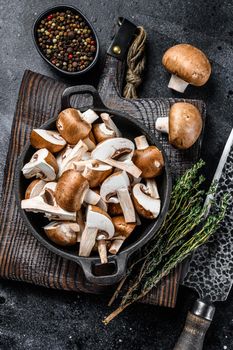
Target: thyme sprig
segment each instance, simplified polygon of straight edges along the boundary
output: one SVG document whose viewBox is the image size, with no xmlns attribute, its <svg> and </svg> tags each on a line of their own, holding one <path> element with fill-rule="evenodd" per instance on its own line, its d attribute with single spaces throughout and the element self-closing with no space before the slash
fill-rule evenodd
<svg viewBox="0 0 233 350">
<path fill-rule="evenodd" d="M 161 227 L 150 242 L 143 248 L 139 256 L 137 256 L 128 270 L 126 278 L 122 281 L 115 294 L 113 300 L 118 296 L 119 292 L 128 276 L 131 277 L 124 295 L 118 308 L 105 319 L 103 323 L 107 324 L 128 306 L 144 297 L 165 276 L 178 264 L 188 257 L 188 255 L 201 245 L 207 242 L 210 236 L 215 232 L 225 215 L 228 199 L 227 195 L 223 196 L 220 204 L 213 202 L 211 204 L 211 213 L 207 215 L 209 208 L 207 205 L 203 205 L 205 196 L 210 193 L 213 195 L 216 190 L 216 186 L 211 186 L 208 194 L 202 189 L 202 185 L 206 178 L 199 174 L 199 170 L 203 167 L 204 163 L 201 159 L 179 179 L 174 186 L 171 196 L 170 207 L 165 219 Z"/>
</svg>

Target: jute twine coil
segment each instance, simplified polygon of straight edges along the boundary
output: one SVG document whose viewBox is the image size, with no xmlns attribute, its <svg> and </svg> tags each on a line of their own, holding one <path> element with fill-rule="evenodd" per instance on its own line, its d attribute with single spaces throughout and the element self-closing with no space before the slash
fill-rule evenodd
<svg viewBox="0 0 233 350">
<path fill-rule="evenodd" d="M 146 59 L 145 54 L 145 45 L 147 36 L 146 32 L 144 28 L 140 26 L 138 29 L 138 34 L 131 45 L 128 52 L 127 59 L 127 69 L 126 76 L 125 81 L 126 79 L 126 84 L 123 91 L 123 96 L 129 99 L 133 99 L 138 97 L 137 93 L 137 89 L 142 82 L 142 77 L 145 66 Z"/>
</svg>

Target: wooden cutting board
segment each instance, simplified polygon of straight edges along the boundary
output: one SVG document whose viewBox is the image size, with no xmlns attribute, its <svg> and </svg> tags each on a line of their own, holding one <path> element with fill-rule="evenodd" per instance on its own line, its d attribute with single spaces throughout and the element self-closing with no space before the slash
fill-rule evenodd
<svg viewBox="0 0 233 350">
<path fill-rule="evenodd" d="M 66 86 L 62 83 L 37 73 L 25 71 L 22 81 L 12 127 L 11 137 L 5 170 L 5 176 L 1 195 L 0 230 L 0 277 L 8 279 L 24 281 L 51 288 L 94 293 L 108 292 L 109 289 L 87 283 L 78 265 L 53 254 L 41 245 L 28 231 L 21 218 L 15 202 L 13 181 L 17 159 L 29 137 L 30 131 L 34 128 L 38 127 L 46 121 L 59 113 L 61 106 L 61 96 Z M 167 143 L 167 138 L 156 133 L 155 128 L 155 121 L 157 117 L 166 116 L 174 99 L 147 99 L 127 100 L 122 98 L 120 93 L 124 75 L 124 64 L 113 57 L 107 56 L 103 73 L 100 79 L 98 89 L 106 106 L 113 109 L 124 111 L 139 120 L 155 133 L 161 143 L 162 143 L 171 165 L 173 179 L 180 175 L 198 159 L 201 139 L 192 149 L 185 151 L 177 151 Z M 158 286 L 145 298 L 144 302 L 170 307 L 174 307 L 175 305 L 179 282 L 183 267 L 179 265 L 168 277 L 164 278 Z M 76 106 L 90 105 L 90 100 L 85 96 L 77 96 L 72 103 Z M 199 108 L 204 120 L 205 116 L 205 104 L 201 101 L 188 100 Z"/>
</svg>

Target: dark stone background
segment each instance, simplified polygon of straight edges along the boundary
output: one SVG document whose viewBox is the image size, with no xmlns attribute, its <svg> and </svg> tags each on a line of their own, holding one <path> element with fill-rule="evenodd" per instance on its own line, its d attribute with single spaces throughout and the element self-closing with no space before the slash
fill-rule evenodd
<svg viewBox="0 0 233 350">
<path fill-rule="evenodd" d="M 157 96 L 168 97 L 174 94 L 167 87 L 168 75 L 161 66 L 161 58 L 164 51 L 173 44 L 181 42 L 188 42 L 202 48 L 211 60 L 213 73 L 207 85 L 200 89 L 189 87 L 184 96 L 201 98 L 206 101 L 208 114 L 205 137 L 203 145 L 203 156 L 207 163 L 207 175 L 209 180 L 215 169 L 224 144 L 232 126 L 233 94 L 233 1 L 172 0 L 138 1 L 81 0 L 68 3 L 78 6 L 93 22 L 99 34 L 103 54 L 109 43 L 114 21 L 120 15 L 127 17 L 136 23 L 144 26 L 148 33 L 148 52 L 147 71 L 140 96 Z M 172 348 L 182 328 L 186 314 L 196 296 L 192 291 L 181 287 L 176 309 L 172 310 L 146 305 L 134 305 L 106 328 L 101 321 L 108 312 L 106 297 L 94 296 L 49 290 L 35 286 L 0 280 L 0 350 L 48 349 L 52 350 L 85 349 L 147 349 L 168 350 Z M 32 23 L 38 14 L 49 6 L 55 5 L 58 1 L 40 0 L 10 0 L 6 1 L 0 0 L 0 111 L 1 117 L 0 140 L 0 167 L 4 166 L 14 110 L 21 78 L 25 69 L 30 69 L 57 78 L 56 74 L 44 63 L 37 53 L 32 43 L 31 32 Z M 226 302 L 217 304 L 216 316 L 207 336 L 204 349 L 212 350 L 233 349 L 233 292 Z M 98 80 L 97 73 L 88 78 L 88 82 L 96 85 Z M 64 0 L 57 3 L 66 3 Z"/>
</svg>

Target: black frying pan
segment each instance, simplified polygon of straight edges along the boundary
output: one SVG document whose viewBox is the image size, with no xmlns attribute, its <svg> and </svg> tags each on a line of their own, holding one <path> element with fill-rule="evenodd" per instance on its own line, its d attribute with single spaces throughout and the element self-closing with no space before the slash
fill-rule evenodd
<svg viewBox="0 0 233 350">
<path fill-rule="evenodd" d="M 69 107 L 71 95 L 88 93 L 92 95 L 93 99 L 93 104 L 92 109 L 98 113 L 105 112 L 114 115 L 114 121 L 119 129 L 122 131 L 123 136 L 132 140 L 137 136 L 144 134 L 150 144 L 156 145 L 160 149 L 163 154 L 165 165 L 163 173 L 158 179 L 158 186 L 161 199 L 161 212 L 157 220 L 142 220 L 142 224 L 136 228 L 132 235 L 126 241 L 118 254 L 113 256 L 109 255 L 108 270 L 108 274 L 100 274 L 100 261 L 98 256 L 82 257 L 77 255 L 77 248 L 71 247 L 62 247 L 57 245 L 48 239 L 43 231 L 43 227 L 48 223 L 42 214 L 38 214 L 27 212 L 21 209 L 20 202 L 24 198 L 25 192 L 30 180 L 25 179 L 21 171 L 23 165 L 29 161 L 35 150 L 28 142 L 19 158 L 17 168 L 15 181 L 16 189 L 16 199 L 23 219 L 28 228 L 37 239 L 47 248 L 53 252 L 67 259 L 74 261 L 80 265 L 87 280 L 91 283 L 98 285 L 111 285 L 116 283 L 125 276 L 127 268 L 127 263 L 130 256 L 148 242 L 160 227 L 164 219 L 168 209 L 171 189 L 171 177 L 167 158 L 160 144 L 155 137 L 147 128 L 132 117 L 124 113 L 108 109 L 103 103 L 96 89 L 91 86 L 74 86 L 64 90 L 62 97 L 62 110 Z M 57 116 L 54 117 L 40 127 L 44 129 L 56 129 L 56 120 Z M 82 112 L 88 108 L 81 108 Z"/>
</svg>

